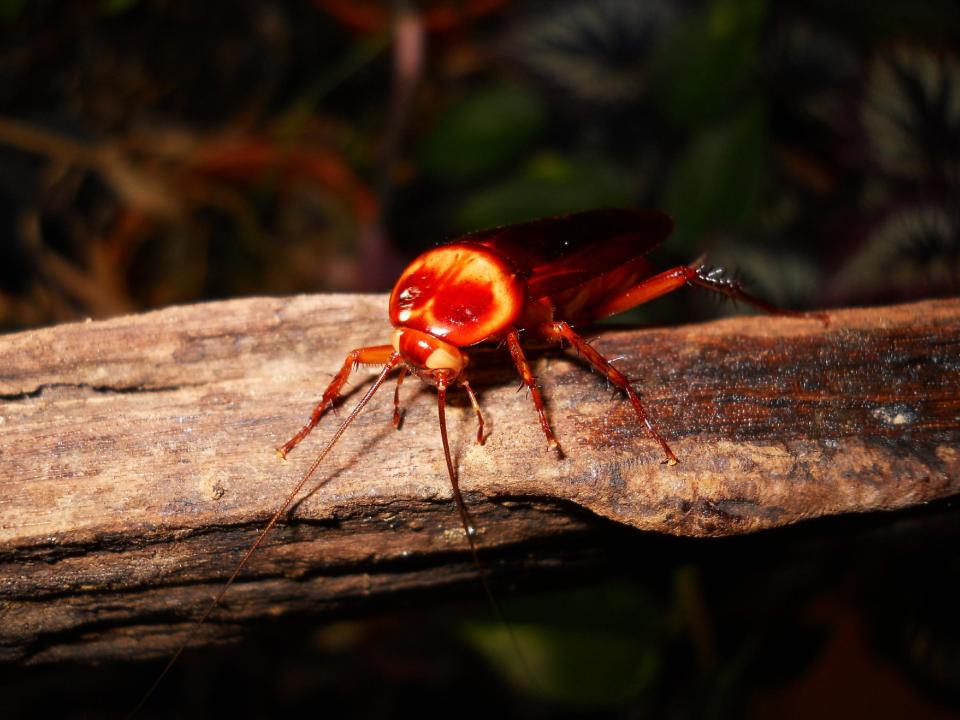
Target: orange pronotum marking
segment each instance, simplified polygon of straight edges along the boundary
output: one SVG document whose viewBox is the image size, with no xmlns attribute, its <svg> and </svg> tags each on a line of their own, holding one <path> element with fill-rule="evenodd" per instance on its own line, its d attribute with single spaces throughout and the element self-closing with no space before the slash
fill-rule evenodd
<svg viewBox="0 0 960 720">
<path fill-rule="evenodd" d="M 458 347 L 465 347 L 490 338 L 512 324 L 522 311 L 526 298 L 524 282 L 498 254 L 481 246 L 466 244 L 451 244 L 431 250 L 414 260 L 397 282 L 390 299 L 390 319 L 395 326 L 413 328 L 445 340 Z"/>
</svg>

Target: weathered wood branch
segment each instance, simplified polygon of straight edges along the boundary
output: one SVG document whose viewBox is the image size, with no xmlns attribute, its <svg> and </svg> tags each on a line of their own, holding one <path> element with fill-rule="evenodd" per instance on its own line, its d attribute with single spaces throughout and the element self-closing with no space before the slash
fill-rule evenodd
<svg viewBox="0 0 960 720">
<path fill-rule="evenodd" d="M 213 303 L 0 337 L 0 657 L 19 661 L 146 656 L 170 651 L 332 431 L 336 418 L 330 418 L 283 464 L 272 450 L 299 427 L 348 349 L 388 339 L 382 296 L 320 296 Z M 960 300 L 831 312 L 830 323 L 754 316 L 667 329 L 604 332 L 594 344 L 636 380 L 647 407 L 682 462 L 669 468 L 626 404 L 575 358 L 551 351 L 532 355 L 566 458 L 549 455 L 530 404 L 502 351 L 482 350 L 471 365 L 489 426 L 486 446 L 476 446 L 474 416 L 464 397 L 448 413 L 459 475 L 485 546 L 501 546 L 587 528 L 598 515 L 645 530 L 699 536 L 745 533 L 824 515 L 901 508 L 960 492 Z M 321 484 L 269 538 L 202 636 L 215 637 L 232 621 L 290 610 L 334 606 L 362 596 L 440 584 L 473 576 L 439 448 L 434 393 L 410 380 L 402 390 L 406 417 L 399 433 L 391 427 L 392 391 L 384 388 L 316 476 Z M 369 374 L 361 370 L 351 388 L 361 388 Z"/>
</svg>

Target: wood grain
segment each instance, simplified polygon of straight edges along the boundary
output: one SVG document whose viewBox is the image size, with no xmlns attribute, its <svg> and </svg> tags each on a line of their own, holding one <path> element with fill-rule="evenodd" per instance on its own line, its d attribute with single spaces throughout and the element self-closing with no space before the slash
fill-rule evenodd
<svg viewBox="0 0 960 720">
<path fill-rule="evenodd" d="M 282 464 L 272 450 L 298 429 L 349 348 L 388 341 L 384 296 L 338 295 L 209 303 L 0 337 L 0 658 L 16 662 L 143 657 L 170 652 L 335 427 L 331 417 Z M 488 423 L 488 442 L 476 446 L 474 416 L 464 396 L 455 392 L 448 417 L 457 466 L 485 547 L 520 544 L 565 533 L 589 532 L 597 515 L 647 531 L 697 536 L 747 533 L 825 515 L 907 507 L 960 492 L 960 300 L 945 300 L 890 307 L 834 311 L 827 326 L 815 320 L 749 317 L 672 328 L 603 332 L 594 345 L 635 380 L 649 411 L 682 462 L 673 468 L 661 464 L 661 452 L 637 424 L 629 406 L 576 358 L 553 352 L 531 352 L 565 459 L 552 457 L 503 349 L 477 350 L 471 367 Z M 271 535 L 198 640 L 207 641 L 236 630 L 235 623 L 267 614 L 348 606 L 359 598 L 450 583 L 474 577 L 439 449 L 434 392 L 417 380 L 403 384 L 404 423 L 399 433 L 391 427 L 392 385 L 377 396 L 317 474 L 318 486 Z M 357 373 L 348 405 L 373 371 Z"/>
</svg>

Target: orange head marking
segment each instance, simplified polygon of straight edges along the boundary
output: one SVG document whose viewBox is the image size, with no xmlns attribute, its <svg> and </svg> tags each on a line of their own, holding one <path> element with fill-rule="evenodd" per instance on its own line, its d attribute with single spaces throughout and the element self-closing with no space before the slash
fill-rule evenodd
<svg viewBox="0 0 960 720">
<path fill-rule="evenodd" d="M 486 247 L 467 243 L 455 243 L 438 247 L 419 256 L 408 266 L 394 287 L 390 301 L 390 319 L 394 326 L 421 331 L 457 347 L 465 347 L 488 339 L 499 334 L 516 320 L 526 301 L 526 285 L 504 258 Z"/>
</svg>

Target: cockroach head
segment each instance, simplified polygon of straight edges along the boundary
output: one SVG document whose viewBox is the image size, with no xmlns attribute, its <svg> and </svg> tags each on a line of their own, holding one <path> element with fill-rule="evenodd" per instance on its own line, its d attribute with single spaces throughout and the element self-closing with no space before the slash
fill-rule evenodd
<svg viewBox="0 0 960 720">
<path fill-rule="evenodd" d="M 393 346 L 411 370 L 426 381 L 435 383 L 442 379 L 447 385 L 458 377 L 468 362 L 467 355 L 454 345 L 423 331 L 404 327 L 396 327 L 393 332 L 392 341 Z"/>
</svg>

